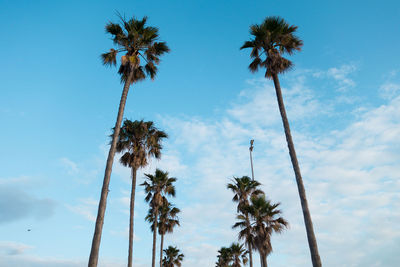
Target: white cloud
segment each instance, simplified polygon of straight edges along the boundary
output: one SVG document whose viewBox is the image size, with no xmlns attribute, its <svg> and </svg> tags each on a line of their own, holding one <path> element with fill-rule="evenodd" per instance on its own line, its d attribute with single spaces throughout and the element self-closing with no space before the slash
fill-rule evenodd
<svg viewBox="0 0 400 267">
<path fill-rule="evenodd" d="M 64 157 L 65 158 L 61 158 L 60 161 L 62 164 L 66 169 L 69 174 L 74 174 L 78 173 L 78 167 L 76 163 L 69 159 Z"/>
<path fill-rule="evenodd" d="M 329 78 L 333 79 L 337 82 L 336 87 L 338 91 L 344 92 L 348 90 L 348 89 L 356 86 L 355 82 L 352 78 L 348 77 L 357 70 L 357 66 L 354 64 L 345 64 L 341 66 L 337 68 L 338 67 L 333 67 L 329 69 L 326 71 L 317 71 L 313 73 L 313 76 L 319 78 Z"/>
<path fill-rule="evenodd" d="M 77 214 L 81 215 L 88 220 L 94 222 L 96 219 L 96 213 L 98 205 L 98 201 L 92 198 L 83 198 L 85 199 L 80 199 L 78 200 L 79 204 L 73 205 L 66 205 L 68 209 Z"/>
<path fill-rule="evenodd" d="M 88 184 L 92 182 L 98 177 L 103 169 L 103 158 L 97 158 L 82 162 L 76 162 L 66 157 L 63 157 L 59 159 L 60 164 L 66 173 L 67 174 L 72 177 L 72 179 L 78 183 L 83 184 Z"/>
<path fill-rule="evenodd" d="M 400 91 L 400 84 L 389 82 L 384 84 L 380 87 L 380 92 L 382 97 L 385 98 L 390 99 L 397 95 Z"/>
<path fill-rule="evenodd" d="M 6 241 L 0 241 L 0 255 L 17 255 L 22 254 L 27 250 L 31 249 L 33 247 L 22 243 L 21 243 Z"/>
</svg>

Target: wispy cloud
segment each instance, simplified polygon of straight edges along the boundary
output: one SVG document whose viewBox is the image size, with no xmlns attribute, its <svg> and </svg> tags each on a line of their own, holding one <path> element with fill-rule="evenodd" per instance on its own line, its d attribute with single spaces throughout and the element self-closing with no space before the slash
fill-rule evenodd
<svg viewBox="0 0 400 267">
<path fill-rule="evenodd" d="M 353 64 L 345 64 L 339 67 L 332 67 L 325 71 L 318 70 L 313 73 L 313 76 L 319 78 L 327 78 L 334 79 L 336 82 L 336 90 L 343 92 L 347 91 L 348 89 L 356 86 L 356 82 L 349 76 L 352 74 L 357 70 L 357 65 Z"/>
<path fill-rule="evenodd" d="M 21 243 L 6 241 L 0 241 L 0 255 L 19 255 L 24 253 L 25 251 L 30 249 L 34 247 Z"/>
<path fill-rule="evenodd" d="M 74 205 L 66 205 L 68 209 L 77 214 L 81 215 L 88 220 L 94 222 L 96 219 L 96 212 L 98 204 L 98 201 L 94 199 L 90 198 L 86 198 L 84 199 L 80 199 L 78 200 L 78 204 Z"/>
</svg>

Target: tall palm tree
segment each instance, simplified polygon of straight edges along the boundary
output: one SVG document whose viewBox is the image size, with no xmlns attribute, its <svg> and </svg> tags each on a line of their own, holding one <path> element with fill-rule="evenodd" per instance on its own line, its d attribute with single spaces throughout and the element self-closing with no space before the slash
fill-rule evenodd
<svg viewBox="0 0 400 267">
<path fill-rule="evenodd" d="M 172 205 L 167 199 L 164 199 L 159 211 L 158 224 L 158 233 L 161 237 L 160 246 L 160 267 L 162 266 L 163 252 L 164 237 L 166 233 L 172 233 L 175 226 L 180 226 L 179 217 L 178 219 L 177 214 L 181 211 Z M 154 231 L 154 212 L 152 208 L 150 208 L 147 217 L 146 215 L 146 220 L 152 223 L 151 230 Z"/>
<path fill-rule="evenodd" d="M 134 208 L 135 200 L 136 178 L 136 174 L 138 169 L 146 166 L 150 157 L 160 158 L 162 146 L 161 143 L 162 139 L 167 137 L 166 133 L 157 129 L 152 121 L 144 122 L 143 120 L 139 121 L 135 121 L 125 120 L 122 127 L 121 127 L 116 149 L 120 153 L 124 153 L 120 159 L 120 161 L 123 165 L 131 168 L 132 183 L 131 187 L 130 208 L 129 240 L 128 259 L 128 267 L 132 266 L 133 245 L 134 229 Z"/>
<path fill-rule="evenodd" d="M 243 207 L 248 206 L 250 197 L 259 195 L 264 193 L 263 191 L 257 188 L 261 185 L 258 181 L 250 179 L 247 175 L 240 178 L 236 177 L 233 178 L 232 183 L 228 183 L 227 188 L 231 190 L 234 194 L 233 201 L 238 203 L 237 210 L 238 213 L 242 213 L 238 216 L 242 216 L 243 221 L 244 225 L 240 225 L 243 230 L 239 234 L 239 239 L 244 239 L 249 252 L 250 267 L 253 267 L 252 250 L 253 244 L 253 240 L 251 232 L 250 222 L 248 214 Z M 235 224 L 233 228 L 239 227 L 240 226 Z"/>
<path fill-rule="evenodd" d="M 107 160 L 97 215 L 88 266 L 91 267 L 97 266 L 101 238 L 110 179 L 114 157 L 125 106 L 128 92 L 131 85 L 132 84 L 144 79 L 149 75 L 151 79 L 155 78 L 157 71 L 157 66 L 160 62 L 160 56 L 169 51 L 167 44 L 159 41 L 158 28 L 145 25 L 148 19 L 145 17 L 140 20 L 133 18 L 128 20 L 120 16 L 121 21 L 120 24 L 116 23 L 108 23 L 105 28 L 106 32 L 112 35 L 112 40 L 118 49 L 110 49 L 110 51 L 101 55 L 102 60 L 104 65 L 112 66 L 117 64 L 117 55 L 120 51 L 125 54 L 121 57 L 121 64 L 118 72 L 121 76 L 121 81 L 124 85 L 122 94 L 119 106 L 118 113 L 110 148 Z M 140 63 L 142 58 L 145 63 Z"/>
<path fill-rule="evenodd" d="M 312 261 L 314 267 L 320 267 L 321 263 L 317 243 L 314 232 L 311 217 L 309 210 L 302 178 L 290 130 L 289 122 L 287 118 L 278 75 L 287 71 L 293 66 L 292 62 L 281 55 L 286 53 L 290 55 L 296 51 L 300 51 L 303 43 L 295 34 L 298 27 L 293 25 L 289 25 L 285 20 L 279 17 L 268 17 L 260 24 L 255 24 L 250 27 L 250 32 L 253 37 L 250 41 L 245 42 L 241 49 L 251 48 L 251 55 L 252 61 L 249 66 L 250 72 L 256 72 L 260 68 L 266 68 L 265 77 L 273 80 L 274 84 L 279 108 L 282 119 L 290 156 L 294 171 L 301 203 Z"/>
<path fill-rule="evenodd" d="M 146 195 L 145 200 L 150 204 L 150 208 L 153 209 L 154 215 L 154 225 L 153 238 L 152 261 L 152 267 L 155 267 L 156 243 L 156 238 L 158 226 L 158 220 L 157 220 L 160 208 L 165 200 L 165 196 L 169 195 L 171 196 L 175 196 L 175 188 L 173 184 L 177 179 L 169 176 L 168 172 L 161 171 L 160 169 L 156 169 L 155 174 L 145 174 L 146 181 L 140 185 L 144 186 Z"/>
<path fill-rule="evenodd" d="M 232 243 L 230 250 L 232 257 L 232 267 L 241 267 L 242 265 L 242 263 L 244 267 L 248 261 L 247 256 L 248 251 L 243 247 L 245 246 L 238 244 L 240 243 Z"/>
<path fill-rule="evenodd" d="M 182 262 L 184 257 L 184 254 L 180 253 L 180 250 L 175 247 L 169 246 L 168 248 L 164 250 L 165 254 L 165 256 L 162 263 L 163 264 L 162 267 L 175 267 L 173 266 L 181 267 Z"/>
<path fill-rule="evenodd" d="M 251 202 L 249 206 L 244 207 L 250 216 L 252 221 L 251 229 L 254 236 L 254 240 L 255 248 L 259 251 L 260 257 L 261 267 L 267 267 L 267 257 L 272 251 L 271 238 L 272 232 L 280 233 L 286 228 L 288 227 L 288 222 L 284 218 L 280 217 L 281 211 L 277 209 L 280 204 L 273 204 L 268 200 L 266 200 L 264 195 L 260 196 L 256 196 L 251 198 Z"/>
</svg>

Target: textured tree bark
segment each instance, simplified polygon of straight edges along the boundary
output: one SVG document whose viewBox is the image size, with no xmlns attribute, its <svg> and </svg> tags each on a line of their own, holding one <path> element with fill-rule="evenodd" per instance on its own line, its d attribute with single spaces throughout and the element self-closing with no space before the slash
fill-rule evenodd
<svg viewBox="0 0 400 267">
<path fill-rule="evenodd" d="M 116 150 L 116 146 L 118 139 L 122 120 L 127 97 L 129 89 L 133 76 L 132 70 L 124 86 L 119 106 L 119 108 L 113 136 L 107 160 L 105 172 L 100 199 L 96 221 L 95 226 L 95 230 L 92 242 L 91 250 L 88 265 L 90 267 L 96 267 L 98 263 L 99 250 L 103 226 L 104 222 L 104 218 L 106 207 L 107 197 L 113 162 Z"/>
<path fill-rule="evenodd" d="M 277 74 L 274 74 L 273 77 L 277 98 L 279 108 L 282 119 L 290 156 L 295 175 L 301 204 L 302 208 L 305 225 L 311 256 L 313 267 L 320 267 L 322 266 L 318 250 L 317 242 L 315 236 L 312 223 L 311 216 L 309 210 L 302 178 L 293 142 L 287 117 L 278 76 Z"/>
<path fill-rule="evenodd" d="M 163 250 L 164 236 L 164 234 L 161 235 L 160 251 L 160 267 L 162 267 Z"/>
<path fill-rule="evenodd" d="M 153 240 L 152 257 L 152 267 L 155 267 L 156 248 L 156 239 L 158 227 L 158 208 L 155 208 L 155 216 L 154 223 Z"/>
<path fill-rule="evenodd" d="M 129 242 L 128 261 L 128 267 L 132 267 L 133 248 L 134 230 L 134 209 L 135 199 L 136 179 L 136 174 L 137 170 L 133 167 L 131 168 L 132 182 L 131 194 L 130 205 L 130 216 L 129 235 Z"/>
</svg>

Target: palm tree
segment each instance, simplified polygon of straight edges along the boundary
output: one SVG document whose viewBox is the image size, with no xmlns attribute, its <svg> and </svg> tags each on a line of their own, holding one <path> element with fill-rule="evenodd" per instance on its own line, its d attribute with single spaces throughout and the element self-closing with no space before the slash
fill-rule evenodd
<svg viewBox="0 0 400 267">
<path fill-rule="evenodd" d="M 238 203 L 237 212 L 241 214 L 243 221 L 244 225 L 240 225 L 243 230 L 239 234 L 239 239 L 244 239 L 246 243 L 249 253 L 250 267 L 253 267 L 252 251 L 253 243 L 252 235 L 250 229 L 250 222 L 248 213 L 242 208 L 249 205 L 249 198 L 258 195 L 263 194 L 263 191 L 257 188 L 261 185 L 258 181 L 250 179 L 247 175 L 240 178 L 234 177 L 231 184 L 230 182 L 227 186 L 234 194 L 233 201 Z M 235 224 L 232 228 L 236 228 L 240 226 Z"/>
<path fill-rule="evenodd" d="M 247 48 L 251 48 L 250 54 L 252 61 L 249 66 L 250 72 L 255 72 L 260 68 L 266 68 L 265 77 L 273 80 L 277 97 L 278 104 L 283 123 L 290 156 L 295 175 L 299 193 L 311 255 L 312 261 L 314 267 L 320 267 L 321 263 L 311 217 L 309 210 L 301 174 L 290 130 L 289 122 L 287 118 L 278 75 L 287 71 L 293 66 L 292 62 L 282 56 L 285 52 L 290 55 L 296 51 L 300 51 L 303 43 L 295 34 L 298 27 L 293 25 L 289 25 L 285 20 L 279 17 L 268 17 L 259 25 L 255 24 L 250 27 L 250 32 L 253 37 L 250 41 L 245 42 L 241 49 Z M 262 58 L 264 53 L 264 60 Z"/>
<path fill-rule="evenodd" d="M 254 237 L 254 241 L 255 247 L 259 252 L 260 256 L 261 267 L 267 267 L 267 257 L 272 251 L 271 239 L 271 235 L 273 232 L 280 233 L 286 228 L 288 227 L 288 222 L 281 217 L 276 217 L 281 215 L 281 211 L 276 208 L 281 204 L 273 204 L 268 200 L 266 200 L 264 195 L 260 196 L 256 196 L 251 198 L 251 204 L 245 207 L 244 208 L 250 216 L 252 221 L 251 230 Z"/>
<path fill-rule="evenodd" d="M 175 247 L 169 246 L 168 248 L 164 250 L 165 254 L 162 264 L 163 267 L 173 267 L 175 266 L 180 267 L 184 257 L 184 254 L 180 253 L 180 250 Z"/>
<path fill-rule="evenodd" d="M 155 174 L 145 174 L 146 181 L 141 184 L 145 189 L 146 196 L 145 199 L 150 205 L 154 213 L 154 225 L 153 238 L 152 261 L 152 267 L 155 267 L 156 239 L 157 232 L 158 226 L 158 220 L 157 220 L 160 208 L 165 200 L 165 195 L 175 196 L 175 188 L 173 184 L 177 179 L 169 176 L 168 172 L 166 172 L 156 169 Z"/>
<path fill-rule="evenodd" d="M 217 256 L 218 259 L 216 263 L 216 267 L 229 267 L 229 265 L 231 262 L 233 258 L 232 253 L 230 248 L 225 247 L 221 247 L 220 251 L 219 249 L 218 252 L 219 253 Z"/>
<path fill-rule="evenodd" d="M 232 257 L 232 267 L 240 267 L 242 266 L 242 262 L 244 267 L 248 261 L 247 256 L 248 251 L 243 247 L 245 246 L 238 244 L 240 243 L 232 243 L 230 250 Z"/>
<path fill-rule="evenodd" d="M 161 237 L 160 248 L 160 267 L 162 266 L 163 253 L 164 235 L 167 233 L 172 233 L 175 226 L 181 226 L 177 215 L 181 210 L 175 207 L 165 198 L 161 207 L 160 208 L 158 220 L 158 232 Z M 146 220 L 152 223 L 151 230 L 154 231 L 154 212 L 152 208 L 150 208 L 147 217 L 146 215 Z"/>
<path fill-rule="evenodd" d="M 108 23 L 105 28 L 107 33 L 111 34 L 114 43 L 118 49 L 110 49 L 110 51 L 101 55 L 103 64 L 109 66 L 116 65 L 117 61 L 117 54 L 120 52 L 126 53 L 121 57 L 121 64 L 118 71 L 121 76 L 121 81 L 124 86 L 119 106 L 118 113 L 107 161 L 98 210 L 92 243 L 88 266 L 92 267 L 97 266 L 102 230 L 103 225 L 110 179 L 114 157 L 125 106 L 126 100 L 130 85 L 144 79 L 148 76 L 153 80 L 157 72 L 157 66 L 160 61 L 160 56 L 169 51 L 167 44 L 159 41 L 158 28 L 145 25 L 148 19 L 145 17 L 140 20 L 133 18 L 127 20 L 120 16 L 121 24 L 113 23 Z M 144 59 L 145 64 L 141 64 L 141 58 Z"/>
<path fill-rule="evenodd" d="M 134 208 L 135 200 L 136 174 L 138 169 L 146 166 L 150 157 L 160 158 L 162 148 L 161 143 L 162 139 L 167 137 L 166 133 L 157 129 L 152 121 L 144 122 L 143 120 L 139 121 L 135 121 L 125 120 L 122 127 L 121 127 L 116 149 L 118 153 L 125 152 L 120 159 L 120 161 L 123 165 L 131 168 L 132 182 L 131 188 L 130 209 L 129 239 L 128 262 L 128 267 L 132 267 L 132 260 L 134 228 Z"/>
</svg>

